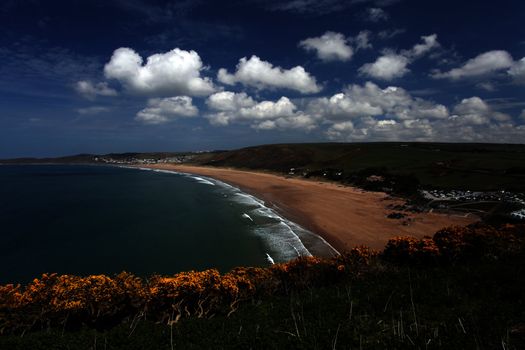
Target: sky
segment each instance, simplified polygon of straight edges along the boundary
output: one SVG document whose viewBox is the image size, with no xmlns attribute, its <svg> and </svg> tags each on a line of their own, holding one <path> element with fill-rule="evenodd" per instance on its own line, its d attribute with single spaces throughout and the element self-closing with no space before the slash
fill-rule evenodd
<svg viewBox="0 0 525 350">
<path fill-rule="evenodd" d="M 228 149 L 268 143 L 408 141 L 525 143 L 525 0 L 478 1 L 418 0 L 233 0 L 226 1 L 184 0 L 3 0 L 0 5 L 0 158 L 31 156 L 41 157 L 86 153 L 157 151 L 186 151 Z"/>
</svg>

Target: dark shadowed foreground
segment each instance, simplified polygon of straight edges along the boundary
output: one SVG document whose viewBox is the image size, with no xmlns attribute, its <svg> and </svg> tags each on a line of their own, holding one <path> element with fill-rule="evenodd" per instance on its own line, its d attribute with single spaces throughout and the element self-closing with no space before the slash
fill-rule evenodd
<svg viewBox="0 0 525 350">
<path fill-rule="evenodd" d="M 222 276 L 215 270 L 182 273 L 172 276 L 155 276 L 145 281 L 125 273 L 112 277 L 102 275 L 85 277 L 46 275 L 24 287 L 10 285 L 0 286 L 0 349 L 129 349 L 276 348 L 329 349 L 338 348 L 389 349 L 452 349 L 491 348 L 520 349 L 525 345 L 525 310 L 523 306 L 525 291 L 523 268 L 525 261 L 525 227 L 513 225 L 494 227 L 477 224 L 466 228 L 455 227 L 439 231 L 431 238 L 398 237 L 391 240 L 382 252 L 378 253 L 360 247 L 334 259 L 299 258 L 289 263 L 275 265 L 270 268 L 238 268 Z"/>
</svg>

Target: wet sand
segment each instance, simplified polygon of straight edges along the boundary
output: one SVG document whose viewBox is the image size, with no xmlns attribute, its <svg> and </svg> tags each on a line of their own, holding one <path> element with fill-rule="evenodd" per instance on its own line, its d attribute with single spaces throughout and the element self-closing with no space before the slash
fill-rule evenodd
<svg viewBox="0 0 525 350">
<path fill-rule="evenodd" d="M 364 191 L 360 189 L 331 183 L 292 178 L 259 172 L 242 171 L 233 169 L 192 166 L 186 165 L 156 164 L 142 167 L 170 170 L 211 177 L 237 187 L 243 191 L 263 200 L 269 206 L 288 219 L 321 236 L 340 252 L 348 250 L 357 245 L 366 245 L 375 249 L 382 249 L 391 237 L 401 235 L 409 235 L 417 237 L 431 236 L 441 228 L 454 225 L 467 225 L 478 220 L 474 215 L 468 217 L 435 213 L 415 213 L 403 212 L 408 216 L 403 219 L 390 219 L 385 216 L 394 211 L 389 206 L 405 203 L 400 198 L 392 198 L 385 193 Z"/>
</svg>

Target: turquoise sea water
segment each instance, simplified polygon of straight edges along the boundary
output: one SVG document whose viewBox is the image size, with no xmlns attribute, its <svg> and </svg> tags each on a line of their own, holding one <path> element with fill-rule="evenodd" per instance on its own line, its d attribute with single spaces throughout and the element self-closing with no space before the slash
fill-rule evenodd
<svg viewBox="0 0 525 350">
<path fill-rule="evenodd" d="M 79 165 L 28 165 L 18 166 L 2 165 L 0 171 L 0 283 L 26 282 L 46 271 L 83 275 L 100 273 L 111 274 L 125 270 L 145 277 L 154 273 L 171 274 L 185 270 L 198 270 L 215 267 L 224 272 L 236 266 L 268 266 L 272 258 L 276 262 L 286 261 L 300 255 L 312 254 L 326 256 L 333 254 L 333 250 L 320 238 L 277 215 L 260 201 L 230 186 L 214 180 L 185 174 L 114 167 Z"/>
</svg>

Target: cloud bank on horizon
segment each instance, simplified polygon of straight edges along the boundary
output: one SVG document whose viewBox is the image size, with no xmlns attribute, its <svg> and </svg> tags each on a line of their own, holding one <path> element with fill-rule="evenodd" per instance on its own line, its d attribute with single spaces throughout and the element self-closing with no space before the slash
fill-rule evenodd
<svg viewBox="0 0 525 350">
<path fill-rule="evenodd" d="M 150 28 L 140 39 L 106 38 L 104 48 L 94 45 L 81 50 L 62 34 L 52 30 L 54 41 L 37 39 L 33 32 L 24 40 L 18 38 L 16 30 L 10 29 L 14 43 L 4 41 L 0 47 L 0 57 L 6 58 L 0 72 L 15 78 L 16 84 L 0 83 L 0 97 L 8 101 L 6 110 L 10 113 L 18 106 L 11 96 L 33 96 L 33 101 L 62 102 L 78 115 L 72 118 L 45 116 L 41 109 L 37 118 L 29 112 L 23 127 L 34 128 L 37 136 L 44 120 L 78 134 L 80 138 L 90 139 L 94 129 L 98 133 L 110 132 L 116 138 L 135 138 L 122 143 L 122 147 L 142 144 L 141 136 L 167 138 L 171 132 L 183 140 L 161 143 L 167 145 L 187 144 L 212 145 L 216 148 L 238 145 L 228 139 L 240 136 L 240 145 L 248 145 L 252 134 L 257 140 L 302 141 L 423 141 L 522 142 L 525 138 L 525 45 L 523 31 L 507 41 L 508 49 L 496 38 L 467 46 L 469 39 L 455 41 L 455 36 L 470 35 L 468 30 L 451 32 L 445 25 L 433 31 L 420 29 L 400 14 L 411 1 L 365 0 L 346 1 L 326 0 L 251 1 L 251 6 L 259 10 L 253 19 L 239 3 L 234 7 L 241 18 L 231 24 L 217 23 L 215 27 L 202 32 L 198 41 L 192 32 L 185 41 L 183 28 L 198 28 L 203 18 L 220 18 L 220 13 L 214 14 L 208 1 L 163 2 L 162 8 L 140 0 L 125 2 L 115 1 L 101 6 L 104 10 L 111 9 L 137 22 L 136 34 Z M 14 1 L 0 7 L 2 17 L 22 10 Z M 61 16 L 50 16 L 40 25 L 44 30 L 65 21 Z M 355 13 L 353 30 L 345 30 L 341 16 Z M 36 43 L 45 54 L 39 56 L 29 48 L 29 43 Z M 0 122 L 16 129 L 16 116 Z M 179 27 L 168 28 L 174 19 L 187 22 Z M 273 27 L 256 27 L 270 19 L 276 20 Z M 303 29 L 286 21 L 313 25 Z M 43 81 L 48 88 L 37 89 Z M 26 120 L 39 120 L 36 126 Z M 207 144 L 205 137 L 216 140 Z M 79 51 L 90 52 L 82 57 Z M 127 45 L 113 45 L 124 41 Z M 242 32 L 239 36 L 228 34 Z"/>
</svg>

